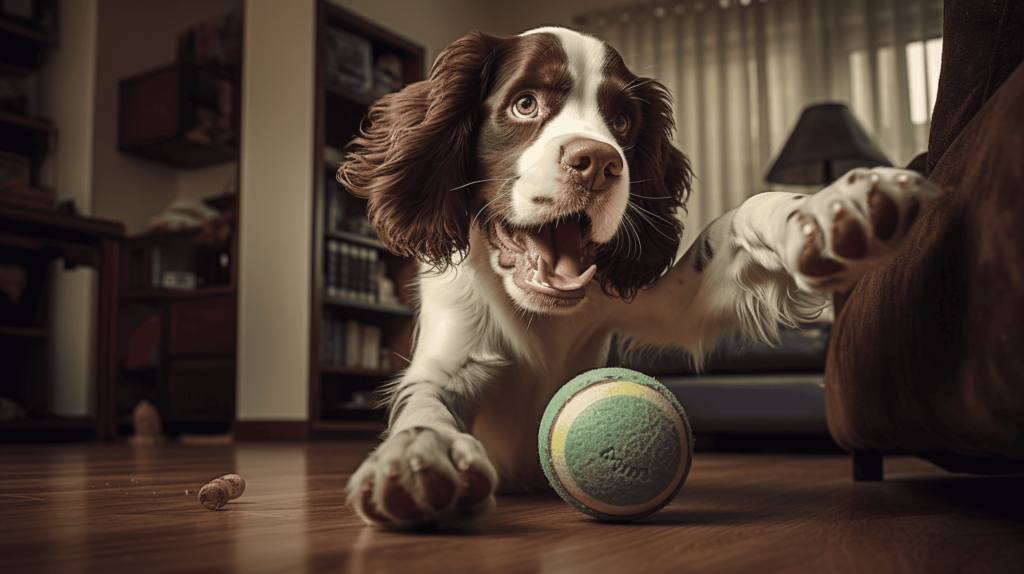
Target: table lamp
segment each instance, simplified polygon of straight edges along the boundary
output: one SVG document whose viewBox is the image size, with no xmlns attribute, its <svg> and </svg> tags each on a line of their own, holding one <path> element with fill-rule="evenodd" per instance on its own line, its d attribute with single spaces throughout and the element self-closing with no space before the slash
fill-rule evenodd
<svg viewBox="0 0 1024 574">
<path fill-rule="evenodd" d="M 891 163 L 845 105 L 840 103 L 821 103 L 805 108 L 783 148 L 766 176 L 767 181 L 775 183 L 805 185 L 827 185 L 832 183 L 838 175 L 857 167 L 891 166 Z"/>
</svg>

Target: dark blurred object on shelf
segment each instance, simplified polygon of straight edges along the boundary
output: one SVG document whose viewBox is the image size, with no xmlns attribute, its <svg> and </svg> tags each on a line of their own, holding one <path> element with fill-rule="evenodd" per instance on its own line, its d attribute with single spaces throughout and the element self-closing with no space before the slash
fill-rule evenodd
<svg viewBox="0 0 1024 574">
<path fill-rule="evenodd" d="M 0 5 L 0 20 L 19 26 L 24 26 L 46 34 L 54 34 L 56 30 L 56 0 L 1 0 Z"/>
<path fill-rule="evenodd" d="M 349 94 L 356 100 L 369 104 L 373 99 L 373 48 L 371 42 L 365 38 L 328 25 L 325 31 L 325 48 L 326 60 L 324 72 L 327 83 L 332 86 Z"/>
<path fill-rule="evenodd" d="M 200 23 L 185 30 L 178 35 L 178 63 L 189 63 L 212 68 L 235 69 L 240 67 L 242 56 L 242 38 L 243 20 L 241 11 L 232 11 Z"/>
<path fill-rule="evenodd" d="M 0 111 L 24 117 L 32 117 L 38 114 L 38 77 L 28 74 L 1 74 L 0 79 Z"/>
<path fill-rule="evenodd" d="M 375 99 L 391 93 L 399 91 L 404 85 L 404 64 L 402 58 L 394 54 L 383 54 L 376 58 L 374 67 L 373 90 L 373 95 Z"/>
<path fill-rule="evenodd" d="M 21 155 L 8 153 L 0 151 L 0 201 L 44 209 L 51 209 L 56 195 L 50 190 L 31 186 L 31 176 L 32 166 L 29 158 Z"/>
</svg>

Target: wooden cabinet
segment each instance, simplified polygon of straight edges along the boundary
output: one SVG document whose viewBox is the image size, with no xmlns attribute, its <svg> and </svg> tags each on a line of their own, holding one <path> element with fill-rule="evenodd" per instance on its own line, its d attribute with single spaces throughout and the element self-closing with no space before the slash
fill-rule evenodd
<svg viewBox="0 0 1024 574">
<path fill-rule="evenodd" d="M 344 192 L 334 179 L 342 149 L 357 132 L 373 99 L 423 78 L 423 49 L 328 3 L 318 3 L 317 50 L 314 231 L 313 242 L 310 372 L 310 421 L 313 434 L 356 431 L 381 432 L 385 427 L 386 412 L 380 407 L 380 387 L 404 368 L 410 355 L 414 322 L 410 287 L 416 271 L 416 262 L 392 255 L 373 235 L 366 221 L 366 203 Z"/>
<path fill-rule="evenodd" d="M 139 401 L 146 400 L 154 404 L 164 420 L 167 433 L 172 434 L 182 431 L 227 431 L 234 419 L 236 379 L 236 295 L 231 287 L 181 291 L 155 290 L 122 293 L 119 326 L 118 362 L 119 368 L 117 407 L 119 424 L 127 431 L 132 410 Z"/>
</svg>

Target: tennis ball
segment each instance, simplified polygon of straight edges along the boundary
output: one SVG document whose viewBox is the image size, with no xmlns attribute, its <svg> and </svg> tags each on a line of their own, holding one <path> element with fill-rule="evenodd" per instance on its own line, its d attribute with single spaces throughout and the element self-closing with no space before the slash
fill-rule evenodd
<svg viewBox="0 0 1024 574">
<path fill-rule="evenodd" d="M 550 401 L 542 418 L 538 439 L 539 453 L 543 470 L 553 488 L 568 503 L 584 513 L 605 521 L 627 521 L 639 519 L 657 511 L 669 503 L 679 491 L 690 469 L 693 450 L 692 435 L 686 415 L 673 394 L 654 378 L 625 368 L 602 368 L 585 372 L 565 384 Z"/>
</svg>

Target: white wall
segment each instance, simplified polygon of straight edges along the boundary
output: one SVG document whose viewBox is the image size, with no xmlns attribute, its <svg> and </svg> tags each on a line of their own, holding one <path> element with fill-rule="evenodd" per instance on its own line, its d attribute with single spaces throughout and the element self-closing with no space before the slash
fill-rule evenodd
<svg viewBox="0 0 1024 574">
<path fill-rule="evenodd" d="M 41 113 L 53 119 L 60 131 L 59 146 L 51 158 L 53 169 L 47 171 L 52 179 L 43 183 L 56 189 L 58 200 L 73 199 L 80 212 L 88 216 L 92 211 L 93 191 L 92 187 L 94 114 L 98 0 L 80 0 L 63 4 L 60 14 L 61 46 L 51 57 L 44 72 L 44 98 Z M 62 271 L 58 266 L 54 284 L 53 366 L 52 375 L 51 409 L 56 414 L 64 416 L 85 416 L 94 412 L 96 403 L 93 399 L 95 332 L 94 314 L 96 273 L 91 268 L 81 267 L 73 271 Z"/>
<path fill-rule="evenodd" d="M 240 185 L 239 290 L 237 420 L 308 420 L 308 381 L 313 181 L 315 0 L 246 0 L 242 116 L 242 137 Z"/>
</svg>

